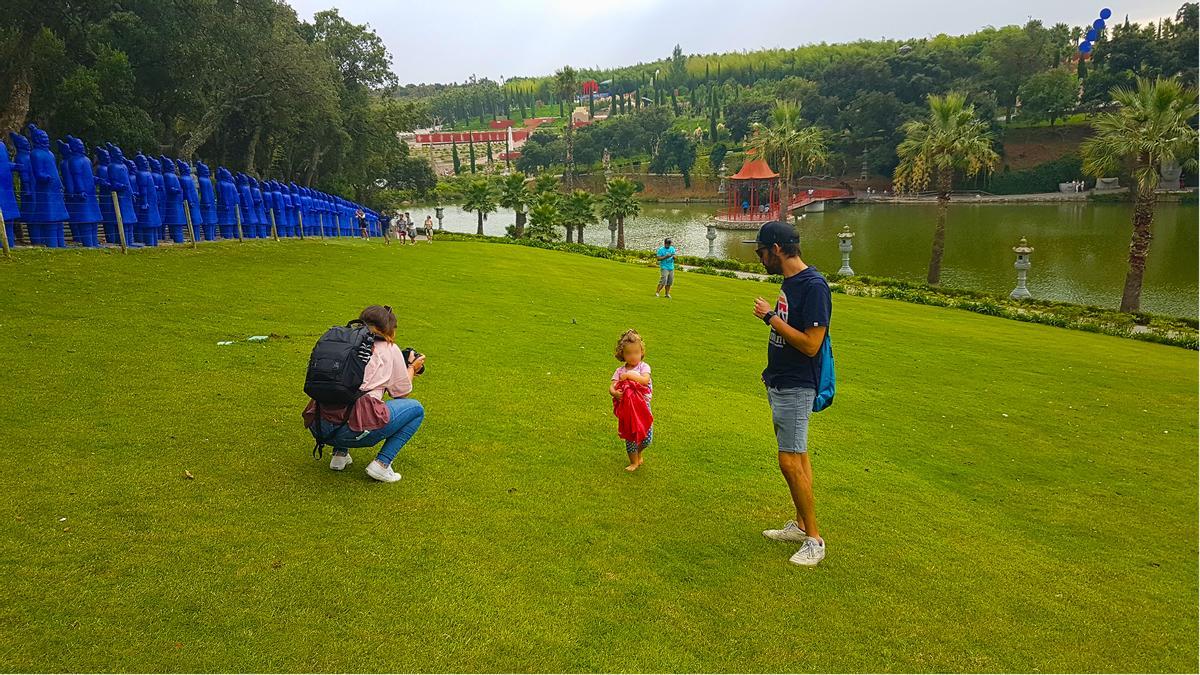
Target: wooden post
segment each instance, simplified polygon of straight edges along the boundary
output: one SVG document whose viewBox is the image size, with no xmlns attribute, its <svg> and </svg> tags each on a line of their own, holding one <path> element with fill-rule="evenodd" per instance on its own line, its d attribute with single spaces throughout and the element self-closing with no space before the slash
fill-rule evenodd
<svg viewBox="0 0 1200 675">
<path fill-rule="evenodd" d="M 189 236 L 190 236 L 193 249 L 197 248 L 197 244 L 193 222 L 190 213 L 190 206 L 188 200 L 184 199 L 183 203 L 185 218 Z"/>
<path fill-rule="evenodd" d="M 303 215 L 301 211 L 297 208 L 296 214 L 298 219 L 299 227 L 299 237 L 302 241 L 304 238 L 304 226 Z"/>
<path fill-rule="evenodd" d="M 240 204 L 234 204 L 237 229 L 237 236 L 239 243 L 243 243 L 243 232 L 242 221 L 240 213 Z"/>
<path fill-rule="evenodd" d="M 10 248 L 10 244 L 7 235 L 7 227 L 2 212 L 0 212 L 0 245 L 2 245 L 4 257 L 9 258 L 11 257 Z"/>
<path fill-rule="evenodd" d="M 120 246 L 123 253 L 127 253 L 127 240 L 123 221 L 123 217 L 120 206 L 117 193 L 114 191 L 110 193 L 114 207 Z"/>
<path fill-rule="evenodd" d="M 271 233 L 273 240 L 278 241 L 279 239 L 277 232 L 275 216 L 274 209 L 267 209 L 270 215 L 271 223 Z"/>
</svg>

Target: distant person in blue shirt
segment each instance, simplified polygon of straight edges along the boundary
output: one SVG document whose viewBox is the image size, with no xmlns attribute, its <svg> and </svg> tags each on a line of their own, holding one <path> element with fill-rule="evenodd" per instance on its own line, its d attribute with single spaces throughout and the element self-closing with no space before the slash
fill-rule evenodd
<svg viewBox="0 0 1200 675">
<path fill-rule="evenodd" d="M 676 249 L 673 247 L 671 238 L 664 239 L 664 245 L 657 250 L 656 255 L 659 262 L 660 270 L 660 281 L 656 290 L 655 296 L 659 297 L 661 292 L 665 289 L 665 295 L 667 299 L 672 297 L 670 293 L 674 277 L 675 261 Z"/>
</svg>

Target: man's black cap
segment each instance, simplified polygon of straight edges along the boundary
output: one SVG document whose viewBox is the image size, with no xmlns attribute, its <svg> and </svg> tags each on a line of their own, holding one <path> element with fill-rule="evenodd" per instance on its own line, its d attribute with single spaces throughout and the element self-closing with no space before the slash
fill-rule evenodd
<svg viewBox="0 0 1200 675">
<path fill-rule="evenodd" d="M 794 227 L 786 222 L 775 220 L 764 223 L 760 228 L 755 240 L 744 243 L 754 243 L 758 247 L 763 248 L 770 247 L 776 244 L 796 244 L 800 242 L 800 238 Z"/>
</svg>

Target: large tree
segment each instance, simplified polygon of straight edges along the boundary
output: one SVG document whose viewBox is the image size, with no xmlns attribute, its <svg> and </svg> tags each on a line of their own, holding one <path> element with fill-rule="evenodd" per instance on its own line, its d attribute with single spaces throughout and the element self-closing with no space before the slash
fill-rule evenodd
<svg viewBox="0 0 1200 675">
<path fill-rule="evenodd" d="M 462 202 L 461 207 L 467 211 L 474 211 L 477 215 L 478 220 L 477 235 L 484 235 L 484 221 L 487 215 L 498 210 L 498 197 L 494 187 L 488 179 L 480 177 L 471 180 L 463 190 Z"/>
<path fill-rule="evenodd" d="M 617 249 L 625 249 L 624 226 L 626 217 L 636 217 L 640 212 L 640 205 L 635 196 L 637 189 L 636 185 L 627 179 L 617 177 L 608 182 L 606 191 L 601 199 L 601 214 L 606 218 L 617 221 Z"/>
<path fill-rule="evenodd" d="M 561 207 L 563 219 L 563 223 L 566 228 L 568 242 L 572 241 L 572 230 L 577 227 L 578 233 L 578 242 L 583 244 L 583 234 L 585 226 L 599 222 L 595 211 L 596 199 L 593 195 L 583 190 L 575 190 L 563 200 Z"/>
<path fill-rule="evenodd" d="M 526 209 L 531 199 L 531 195 L 526 186 L 527 177 L 524 173 L 516 172 L 503 177 L 500 182 L 500 188 L 498 202 L 500 206 L 515 210 L 515 222 L 513 234 L 515 238 L 523 238 L 525 231 L 526 215 Z"/>
<path fill-rule="evenodd" d="M 977 118 L 972 106 L 967 105 L 963 95 L 952 91 L 944 96 L 931 95 L 928 99 L 929 113 L 927 119 L 907 121 L 902 128 L 906 137 L 897 148 L 899 163 L 893 176 L 897 192 L 920 191 L 935 183 L 937 191 L 937 215 L 927 279 L 929 284 L 939 284 L 944 249 L 946 220 L 954 176 L 957 171 L 971 177 L 993 169 L 998 160 L 989 126 Z"/>
<path fill-rule="evenodd" d="M 573 117 L 575 94 L 579 86 L 578 77 L 575 70 L 569 66 L 565 66 L 556 72 L 554 80 L 555 93 L 559 96 L 560 100 L 564 100 L 568 102 L 564 132 L 566 148 L 564 175 L 568 188 L 572 186 L 574 169 L 573 158 L 573 130 L 574 126 Z"/>
<path fill-rule="evenodd" d="M 1181 162 L 1190 167 L 1196 167 L 1197 145 L 1197 129 L 1192 124 L 1198 113 L 1196 89 L 1184 86 L 1177 79 L 1139 79 L 1135 88 L 1116 88 L 1111 93 L 1112 98 L 1120 107 L 1117 111 L 1099 114 L 1092 123 L 1096 134 L 1083 142 L 1082 149 L 1084 172 L 1097 177 L 1113 175 L 1123 168 L 1132 168 L 1135 200 L 1128 269 L 1120 306 L 1122 312 L 1138 312 L 1146 260 L 1150 246 L 1160 166 L 1164 163 Z"/>
<path fill-rule="evenodd" d="M 751 146 L 757 154 L 778 168 L 781 210 L 780 218 L 786 221 L 791 203 L 790 186 L 801 172 L 815 169 L 827 162 L 828 154 L 824 131 L 815 126 L 802 126 L 799 106 L 788 102 L 778 102 L 772 112 L 770 125 L 759 129 L 751 140 Z"/>
<path fill-rule="evenodd" d="M 1021 88 L 1021 111 L 1036 119 L 1048 119 L 1052 127 L 1058 118 L 1066 116 L 1077 104 L 1079 96 L 1079 78 L 1073 71 L 1056 68 L 1031 76 Z"/>
</svg>

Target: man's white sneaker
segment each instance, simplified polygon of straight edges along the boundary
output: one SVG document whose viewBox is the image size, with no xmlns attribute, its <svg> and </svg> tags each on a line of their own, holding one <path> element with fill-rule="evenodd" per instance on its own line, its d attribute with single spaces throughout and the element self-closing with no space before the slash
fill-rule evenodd
<svg viewBox="0 0 1200 675">
<path fill-rule="evenodd" d="M 342 471 L 353 462 L 352 458 L 348 453 L 345 455 L 340 455 L 334 454 L 331 459 L 330 468 L 335 471 Z"/>
<path fill-rule="evenodd" d="M 778 541 L 801 543 L 805 542 L 807 538 L 806 532 L 793 520 L 789 520 L 781 529 L 772 529 L 764 530 L 762 534 L 766 538 Z"/>
<path fill-rule="evenodd" d="M 372 461 L 367 465 L 366 472 L 368 476 L 378 481 L 388 483 L 396 482 L 401 480 L 401 475 L 395 472 L 390 465 L 384 467 L 377 461 Z"/>
<path fill-rule="evenodd" d="M 823 542 L 809 536 L 805 541 L 801 548 L 789 558 L 789 562 L 797 565 L 806 566 L 815 566 L 825 558 L 825 546 Z"/>
</svg>

